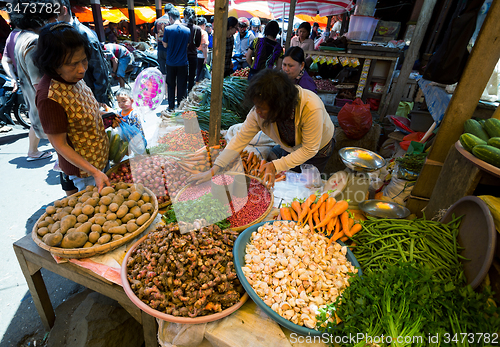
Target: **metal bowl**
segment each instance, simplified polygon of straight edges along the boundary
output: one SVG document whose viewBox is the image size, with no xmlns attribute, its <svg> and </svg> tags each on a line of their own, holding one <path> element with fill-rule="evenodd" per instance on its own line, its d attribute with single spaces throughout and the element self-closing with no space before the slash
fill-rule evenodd
<svg viewBox="0 0 500 347">
<path fill-rule="evenodd" d="M 387 218 L 398 219 L 405 218 L 411 214 L 410 210 L 403 206 L 394 202 L 379 200 L 366 200 L 359 203 L 358 206 L 362 211 L 371 216 L 379 218 Z"/>
<path fill-rule="evenodd" d="M 386 164 L 385 159 L 376 153 L 363 148 L 355 147 L 345 147 L 339 150 L 339 154 L 343 162 L 349 169 L 360 172 L 368 172 L 375 171 L 381 168 Z"/>
</svg>

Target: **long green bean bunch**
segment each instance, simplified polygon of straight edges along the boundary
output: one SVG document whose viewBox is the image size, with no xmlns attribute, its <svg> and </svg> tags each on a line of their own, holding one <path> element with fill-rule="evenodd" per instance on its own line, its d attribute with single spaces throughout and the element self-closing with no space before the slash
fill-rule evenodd
<svg viewBox="0 0 500 347">
<path fill-rule="evenodd" d="M 455 218 L 446 225 L 440 222 L 422 219 L 407 220 L 403 219 L 378 219 L 369 217 L 366 221 L 362 222 L 362 230 L 353 236 L 356 245 L 352 250 L 362 268 L 363 272 L 387 267 L 389 265 L 397 264 L 400 260 L 419 263 L 429 268 L 439 279 L 449 281 L 453 283 L 463 283 L 465 279 L 460 261 L 463 257 L 459 254 L 462 249 L 457 242 L 461 217 Z"/>
</svg>

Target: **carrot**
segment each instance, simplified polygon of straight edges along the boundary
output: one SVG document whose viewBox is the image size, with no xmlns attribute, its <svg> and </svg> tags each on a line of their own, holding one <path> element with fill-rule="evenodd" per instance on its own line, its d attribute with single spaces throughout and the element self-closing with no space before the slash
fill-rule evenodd
<svg viewBox="0 0 500 347">
<path fill-rule="evenodd" d="M 210 149 L 213 150 L 218 150 L 222 147 L 219 145 L 213 145 L 215 146 L 211 146 Z"/>
<path fill-rule="evenodd" d="M 323 220 L 326 214 L 326 202 L 325 202 L 323 203 L 322 203 L 319 209 L 320 220 Z"/>
<path fill-rule="evenodd" d="M 311 232 L 312 231 L 314 227 L 312 214 L 309 218 L 308 223 L 310 227 Z"/>
<path fill-rule="evenodd" d="M 312 206 L 309 214 L 311 214 L 317 211 L 324 202 L 325 202 L 329 195 L 327 194 L 329 193 L 325 193 L 323 194 L 322 194 L 320 198 L 319 198 L 317 203 L 315 204 L 314 209 Z"/>
<path fill-rule="evenodd" d="M 350 232 L 345 234 L 350 237 L 351 237 L 362 229 L 362 228 L 361 224 L 356 224 L 348 231 Z"/>
<path fill-rule="evenodd" d="M 275 182 L 277 182 L 285 180 L 286 176 L 280 176 L 280 177 L 275 179 Z"/>
<path fill-rule="evenodd" d="M 348 240 L 350 238 L 347 236 L 342 236 L 344 237 L 340 238 L 340 241 L 344 242 Z"/>
<path fill-rule="evenodd" d="M 300 201 L 299 203 L 296 199 L 295 201 L 292 201 L 291 205 L 292 209 L 296 212 L 297 216 L 299 216 L 301 212 L 301 210 Z"/>
<path fill-rule="evenodd" d="M 262 171 L 265 164 L 267 163 L 266 160 L 262 159 L 260 163 L 259 170 L 260 173 Z"/>
<path fill-rule="evenodd" d="M 341 227 L 340 218 L 337 217 L 335 224 L 335 230 L 334 234 L 341 231 Z"/>
<path fill-rule="evenodd" d="M 254 156 L 254 152 L 249 152 L 248 159 L 247 158 L 247 163 L 252 163 L 252 160 Z"/>
<path fill-rule="evenodd" d="M 297 214 L 293 208 L 289 207 L 288 209 L 289 209 L 291 216 L 291 220 L 296 221 L 297 221 L 298 216 L 297 215 Z"/>
<path fill-rule="evenodd" d="M 345 234 L 349 234 L 349 229 L 350 231 L 349 224 L 349 220 L 348 222 L 349 216 L 347 212 L 343 212 L 340 216 L 340 218 L 342 229 Z"/>
<path fill-rule="evenodd" d="M 332 209 L 336 202 L 335 198 L 331 197 L 328 197 L 326 201 L 326 213 Z"/>
<path fill-rule="evenodd" d="M 334 234 L 330 239 L 327 245 L 327 248 L 334 242 L 338 240 L 339 239 L 344 236 L 344 233 L 342 231 L 338 231 L 340 232 Z"/>
<path fill-rule="evenodd" d="M 328 237 L 333 231 L 334 233 L 336 222 L 336 218 L 338 217 L 335 217 L 329 221 L 327 225 L 327 227 Z"/>
<path fill-rule="evenodd" d="M 353 218 L 349 217 L 348 219 L 348 223 L 349 229 L 350 231 L 353 226 L 354 224 L 355 223 Z"/>
<path fill-rule="evenodd" d="M 316 225 L 320 223 L 319 216 L 319 212 L 317 211 L 312 214 L 312 215 L 314 222 Z"/>
<path fill-rule="evenodd" d="M 301 213 L 298 217 L 298 221 L 299 223 L 303 221 L 308 214 L 310 207 L 311 204 L 315 201 L 316 197 L 316 195 L 315 194 L 311 194 L 304 202 L 301 207 Z"/>
<path fill-rule="evenodd" d="M 280 213 L 282 220 L 292 220 L 291 214 L 289 209 L 287 208 L 289 207 L 283 207 L 281 208 L 280 209 Z"/>
<path fill-rule="evenodd" d="M 346 201 L 342 200 L 338 202 L 337 202 L 334 206 L 327 214 L 320 224 L 314 228 L 318 228 L 326 225 L 330 219 L 341 214 L 346 211 L 348 207 L 348 203 Z"/>
</svg>

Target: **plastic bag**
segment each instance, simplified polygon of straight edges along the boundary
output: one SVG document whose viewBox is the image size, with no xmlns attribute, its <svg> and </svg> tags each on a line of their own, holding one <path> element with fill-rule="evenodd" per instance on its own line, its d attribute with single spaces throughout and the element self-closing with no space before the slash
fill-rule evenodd
<svg viewBox="0 0 500 347">
<path fill-rule="evenodd" d="M 418 142 L 422 139 L 425 134 L 424 132 L 416 132 L 409 134 L 404 137 L 402 142 L 400 142 L 400 146 L 403 150 L 407 151 L 412 141 L 417 142 Z"/>
<path fill-rule="evenodd" d="M 405 134 L 409 134 L 414 132 L 414 131 L 410 129 L 410 121 L 409 119 L 405 117 L 394 116 L 390 115 L 389 118 L 390 122 L 395 126 L 397 130 Z"/>
<path fill-rule="evenodd" d="M 398 176 L 393 175 L 390 182 L 383 190 L 384 196 L 388 197 L 393 201 L 404 206 L 415 184 L 415 181 L 409 181 L 402 179 L 396 177 Z"/>
<path fill-rule="evenodd" d="M 143 154 L 146 152 L 146 148 L 147 144 L 145 139 L 140 130 L 136 127 L 125 122 L 120 122 L 120 136 L 129 143 L 129 149 L 133 152 L 137 154 Z"/>
<path fill-rule="evenodd" d="M 370 105 L 364 104 L 360 98 L 356 98 L 352 104 L 347 104 L 343 106 L 338 115 L 338 121 L 347 138 L 356 140 L 362 138 L 370 129 L 372 125 L 372 116 L 370 112 Z"/>
<path fill-rule="evenodd" d="M 310 164 L 303 164 L 301 165 L 300 166 L 301 170 L 301 174 L 305 180 L 305 186 L 308 188 L 319 188 L 323 186 L 323 183 L 321 179 L 321 175 L 319 171 L 314 165 Z"/>
<path fill-rule="evenodd" d="M 407 117 L 410 112 L 412 111 L 414 104 L 413 102 L 405 102 L 403 101 L 399 103 L 396 113 L 396 116 L 403 117 Z"/>
</svg>

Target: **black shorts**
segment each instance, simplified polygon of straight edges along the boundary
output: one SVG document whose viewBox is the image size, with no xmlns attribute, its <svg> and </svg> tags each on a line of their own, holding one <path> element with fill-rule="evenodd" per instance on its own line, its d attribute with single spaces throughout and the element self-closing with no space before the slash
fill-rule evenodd
<svg viewBox="0 0 500 347">
<path fill-rule="evenodd" d="M 60 175 L 60 182 L 63 190 L 66 191 L 70 191 L 75 190 L 77 189 L 73 183 L 73 182 L 69 177 L 69 176 L 64 173 L 61 172 Z"/>
</svg>

